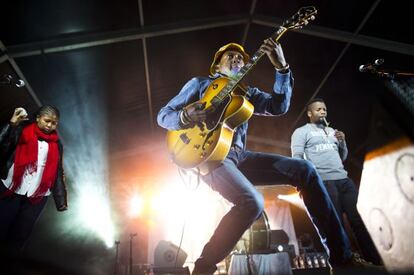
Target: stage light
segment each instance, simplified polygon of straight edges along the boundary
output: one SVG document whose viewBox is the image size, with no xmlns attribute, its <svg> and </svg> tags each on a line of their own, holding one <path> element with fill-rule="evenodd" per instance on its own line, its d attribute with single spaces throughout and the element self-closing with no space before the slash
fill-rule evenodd
<svg viewBox="0 0 414 275">
<path fill-rule="evenodd" d="M 108 248 L 112 247 L 114 244 L 114 239 L 115 231 L 110 214 L 110 206 L 108 203 L 108 201 L 102 194 L 89 192 L 91 193 L 82 193 L 78 199 L 77 206 L 77 212 L 79 216 L 81 224 L 88 229 L 96 233 L 104 242 Z"/>
<path fill-rule="evenodd" d="M 231 208 L 231 205 L 224 200 L 205 183 L 198 184 L 198 180 L 183 182 L 180 178 L 171 176 L 166 184 L 159 186 L 161 187 L 150 199 L 151 211 L 150 216 L 157 228 L 150 237 L 156 240 L 164 239 L 177 244 L 181 244 L 181 249 L 185 250 L 188 254 L 188 261 L 190 264 L 194 262 L 200 254 L 203 247 L 213 233 L 220 217 L 224 216 L 227 211 Z"/>
<path fill-rule="evenodd" d="M 327 264 L 328 258 L 329 258 L 327 254 L 323 252 L 315 252 L 313 253 L 305 253 L 295 257 L 293 260 L 293 266 L 297 269 L 321 269 L 330 268 Z"/>
<path fill-rule="evenodd" d="M 140 216 L 143 210 L 144 204 L 144 202 L 142 198 L 136 194 L 132 196 L 129 202 L 129 216 L 133 218 Z"/>
<path fill-rule="evenodd" d="M 295 193 L 294 193 L 286 195 L 279 194 L 277 197 L 278 199 L 286 201 L 302 209 L 306 209 L 305 205 L 304 205 L 303 201 L 298 192 L 297 192 Z"/>
<path fill-rule="evenodd" d="M 93 242 L 96 238 L 102 240 L 108 248 L 114 245 L 115 233 L 115 227 L 112 219 L 111 202 L 109 191 L 108 158 L 108 148 L 107 136 L 108 128 L 104 97 L 100 94 L 92 95 L 88 85 L 72 86 L 68 85 L 66 89 L 76 91 L 76 97 L 71 96 L 71 92 L 59 94 L 59 102 L 53 103 L 58 106 L 62 115 L 60 123 L 59 132 L 63 140 L 64 148 L 64 166 L 69 190 L 68 199 L 68 209 L 65 220 L 63 221 L 61 230 L 65 232 L 66 236 L 78 239 L 87 237 Z M 83 58 L 78 65 L 85 62 Z M 81 100 L 77 102 L 76 98 Z"/>
</svg>

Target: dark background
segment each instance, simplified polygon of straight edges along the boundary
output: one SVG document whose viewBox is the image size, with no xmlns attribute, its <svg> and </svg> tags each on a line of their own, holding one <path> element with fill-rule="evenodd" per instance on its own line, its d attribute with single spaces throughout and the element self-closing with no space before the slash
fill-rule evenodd
<svg viewBox="0 0 414 275">
<path fill-rule="evenodd" d="M 268 117 L 253 117 L 250 122 L 248 145 L 250 149 L 290 155 L 290 136 L 293 130 L 307 122 L 304 112 L 306 103 L 315 96 L 324 98 L 328 106 L 329 120 L 334 127 L 345 132 L 350 154 L 345 164 L 352 178 L 358 183 L 372 125 L 372 106 L 377 100 L 377 93 L 385 89 L 382 80 L 372 75 L 358 71 L 358 66 L 382 57 L 385 61 L 383 68 L 408 71 L 413 69 L 414 55 L 410 1 L 355 1 L 340 1 L 220 0 L 137 0 L 110 1 L 106 0 L 66 1 L 39 0 L 33 1 L 8 0 L 1 3 L 0 60 L 0 75 L 11 74 L 26 80 L 25 88 L 1 87 L 0 120 L 6 123 L 15 107 L 24 106 L 31 114 L 40 104 L 55 104 L 62 112 L 60 131 L 66 149 L 77 154 L 89 154 L 89 162 L 105 162 L 110 197 L 115 210 L 121 210 L 122 193 L 126 185 L 136 185 L 138 189 L 154 181 L 154 171 L 161 171 L 169 166 L 164 143 L 165 131 L 156 125 L 156 116 L 159 109 L 167 103 L 193 75 L 207 75 L 212 56 L 220 46 L 231 41 L 244 44 L 247 51 L 253 53 L 283 19 L 287 19 L 302 6 L 313 5 L 318 9 L 316 20 L 302 30 L 289 32 L 281 39 L 286 59 L 293 71 L 295 80 L 294 94 L 289 112 L 280 118 Z M 66 218 L 56 214 L 50 202 L 36 228 L 28 247 L 27 258 L 73 272 L 92 274 L 106 274 L 111 268 L 114 251 L 107 249 L 92 237 L 85 234 L 81 237 L 73 235 L 55 224 Z M 273 70 L 266 57 L 248 77 L 250 84 L 269 91 L 273 82 Z M 105 142 L 105 161 L 91 154 L 94 142 L 79 150 L 78 145 L 87 135 L 94 135 L 96 143 Z M 74 195 L 83 187 L 72 168 L 76 158 L 71 157 L 72 163 L 66 163 L 70 194 Z M 146 261 L 144 232 L 138 242 L 137 261 Z M 127 226 L 120 225 L 119 235 L 125 234 Z M 118 213 L 119 224 L 123 224 L 122 213 Z"/>
</svg>

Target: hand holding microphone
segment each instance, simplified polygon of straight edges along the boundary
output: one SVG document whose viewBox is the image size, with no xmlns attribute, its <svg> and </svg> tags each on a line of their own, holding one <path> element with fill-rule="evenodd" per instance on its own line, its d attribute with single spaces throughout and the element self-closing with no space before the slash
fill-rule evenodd
<svg viewBox="0 0 414 275">
<path fill-rule="evenodd" d="M 340 142 L 344 142 L 345 140 L 345 135 L 342 131 L 336 130 L 335 131 L 334 135 L 338 140 Z"/>
<path fill-rule="evenodd" d="M 334 131 L 334 135 L 338 140 L 340 142 L 344 142 L 345 140 L 345 136 L 344 132 L 340 131 L 336 129 Z M 321 121 L 325 126 L 325 127 L 329 127 L 330 123 L 330 122 L 327 121 L 326 117 L 323 117 L 320 119 Z"/>
</svg>

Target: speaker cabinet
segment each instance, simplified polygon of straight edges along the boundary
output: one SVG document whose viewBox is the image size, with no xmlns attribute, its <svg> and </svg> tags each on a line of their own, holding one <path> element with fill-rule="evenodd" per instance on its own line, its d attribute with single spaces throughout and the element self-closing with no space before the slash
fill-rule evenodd
<svg viewBox="0 0 414 275">
<path fill-rule="evenodd" d="M 185 252 L 177 246 L 172 243 L 167 241 L 161 240 L 156 247 L 154 253 L 154 266 L 158 268 L 167 268 L 182 267 L 184 264 L 187 257 L 187 253 Z"/>
<path fill-rule="evenodd" d="M 370 234 L 387 270 L 393 272 L 414 272 L 414 161 L 413 114 L 409 112 L 401 113 L 408 108 L 399 100 L 392 100 L 393 96 L 392 91 L 385 91 L 380 97 L 379 104 L 373 106 L 373 116 L 367 150 L 362 171 L 357 208 Z M 400 89 L 403 93 L 414 95 L 414 81 L 411 87 L 406 81 L 404 89 Z"/>
<path fill-rule="evenodd" d="M 374 120 L 374 128 L 371 132 L 369 143 L 371 147 L 365 157 L 361 178 L 357 208 L 370 234 L 387 270 L 394 272 L 414 272 L 414 145 L 413 141 L 403 127 L 399 127 L 395 120 L 385 108 L 380 108 Z"/>
</svg>

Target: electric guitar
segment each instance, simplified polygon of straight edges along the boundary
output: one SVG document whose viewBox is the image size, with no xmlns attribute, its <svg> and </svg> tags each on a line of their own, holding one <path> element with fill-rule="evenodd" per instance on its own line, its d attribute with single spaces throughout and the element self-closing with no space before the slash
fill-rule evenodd
<svg viewBox="0 0 414 275">
<path fill-rule="evenodd" d="M 221 77 L 214 80 L 208 87 L 202 98 L 194 103 L 200 103 L 202 109 L 208 110 L 207 119 L 203 122 L 196 123 L 185 129 L 167 131 L 167 146 L 173 161 L 179 166 L 183 168 L 197 168 L 201 173 L 205 174 L 219 165 L 226 157 L 230 149 L 234 133 L 236 128 L 247 120 L 252 116 L 254 109 L 253 105 L 245 98 L 246 90 L 241 84 L 241 81 L 266 53 L 259 49 L 241 69 L 234 77 Z M 303 7 L 294 15 L 289 19 L 283 22 L 272 35 L 270 38 L 277 42 L 287 30 L 303 28 L 310 20 L 314 20 L 317 10 L 312 6 L 309 7 Z"/>
</svg>

